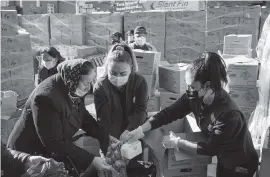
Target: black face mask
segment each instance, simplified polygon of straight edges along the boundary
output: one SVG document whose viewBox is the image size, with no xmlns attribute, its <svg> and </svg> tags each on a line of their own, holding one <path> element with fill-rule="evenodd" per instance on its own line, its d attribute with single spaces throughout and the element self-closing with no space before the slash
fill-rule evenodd
<svg viewBox="0 0 270 177">
<path fill-rule="evenodd" d="M 188 99 L 197 99 L 198 97 L 198 91 L 196 91 L 186 90 L 186 92 Z"/>
</svg>

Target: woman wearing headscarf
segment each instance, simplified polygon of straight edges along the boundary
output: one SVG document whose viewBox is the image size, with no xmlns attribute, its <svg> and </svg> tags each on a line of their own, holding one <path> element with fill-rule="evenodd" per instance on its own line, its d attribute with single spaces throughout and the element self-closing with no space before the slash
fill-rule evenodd
<svg viewBox="0 0 270 177">
<path fill-rule="evenodd" d="M 110 135 L 118 139 L 122 139 L 127 133 L 143 123 L 147 117 L 147 112 L 146 112 L 148 97 L 148 89 L 146 81 L 143 76 L 142 76 L 137 73 L 138 67 L 136 59 L 134 54 L 128 45 L 121 44 L 117 44 L 112 47 L 109 53 L 105 62 L 105 73 L 103 77 L 99 79 L 95 86 L 94 91 L 94 99 L 96 110 L 97 116 L 101 125 L 107 130 Z"/>
<path fill-rule="evenodd" d="M 99 140 L 102 151 L 106 153 L 109 142 L 109 135 L 105 133 L 102 128 L 98 125 L 94 119 L 88 112 L 85 107 L 83 100 L 84 95 L 90 90 L 92 83 L 96 76 L 96 72 L 92 64 L 85 59 L 66 60 L 57 67 L 58 73 L 42 82 L 30 95 L 25 105 L 22 115 L 16 124 L 8 140 L 8 147 L 12 149 L 17 150 L 31 154 L 40 154 L 45 157 L 52 157 L 59 161 L 64 161 L 67 169 L 72 169 L 67 166 L 67 163 L 76 168 L 75 169 L 76 174 L 83 172 L 89 167 L 97 170 L 104 169 L 104 170 L 108 169 L 103 158 L 97 157 L 83 149 L 76 146 L 73 142 L 72 136 L 80 129 L 84 130 L 88 136 L 91 136 Z"/>
</svg>

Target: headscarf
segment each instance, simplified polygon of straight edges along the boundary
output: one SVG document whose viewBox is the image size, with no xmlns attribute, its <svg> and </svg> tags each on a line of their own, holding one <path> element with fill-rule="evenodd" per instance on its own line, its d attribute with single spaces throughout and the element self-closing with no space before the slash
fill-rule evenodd
<svg viewBox="0 0 270 177">
<path fill-rule="evenodd" d="M 58 65 L 57 70 L 65 84 L 68 89 L 68 93 L 74 107 L 78 110 L 79 105 L 82 100 L 81 97 L 77 96 L 75 93 L 78 86 L 82 70 L 82 65 L 88 60 L 82 59 L 75 59 L 73 60 L 67 60 Z"/>
</svg>

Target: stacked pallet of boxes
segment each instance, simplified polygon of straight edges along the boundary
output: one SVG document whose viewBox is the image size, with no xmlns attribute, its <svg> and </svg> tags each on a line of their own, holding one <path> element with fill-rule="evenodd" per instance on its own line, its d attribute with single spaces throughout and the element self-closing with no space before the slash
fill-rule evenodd
<svg viewBox="0 0 270 177">
<path fill-rule="evenodd" d="M 138 26 L 143 26 L 146 28 L 147 32 L 147 42 L 151 44 L 156 48 L 158 52 L 161 52 L 161 60 L 163 60 L 164 56 L 164 51 L 165 31 L 165 12 L 138 12 L 134 13 L 125 13 L 124 16 L 124 29 L 125 35 L 129 30 L 133 30 Z"/>
<path fill-rule="evenodd" d="M 148 87 L 149 102 L 148 103 L 148 112 L 154 112 L 159 111 L 159 94 L 160 93 L 156 92 L 157 77 L 157 68 L 159 61 L 160 63 L 161 54 L 160 52 L 156 52 L 139 50 L 135 49 L 133 51 L 136 57 L 137 63 L 138 61 L 138 66 L 139 70 L 138 73 L 144 77 L 147 83 Z"/>
<path fill-rule="evenodd" d="M 165 52 L 166 50 L 165 56 L 166 60 L 170 63 L 175 63 L 186 62 L 188 63 L 196 59 L 201 53 L 205 51 L 205 37 L 206 15 L 206 11 L 182 11 L 184 12 L 178 11 L 172 11 L 166 13 L 166 37 Z"/>
<path fill-rule="evenodd" d="M 50 44 L 55 45 L 59 44 L 74 45 L 84 45 L 85 43 L 85 16 L 80 14 L 62 14 L 58 13 L 60 14 L 50 14 L 50 23 L 51 37 Z"/>
<path fill-rule="evenodd" d="M 49 45 L 50 41 L 49 30 L 49 15 L 45 14 L 36 14 L 32 15 L 18 15 L 19 25 L 23 28 L 30 34 L 32 47 Z"/>
<path fill-rule="evenodd" d="M 206 46 L 206 51 L 215 52 L 219 50 L 222 51 L 223 47 L 223 42 L 224 36 L 231 34 L 252 34 L 252 56 L 254 57 L 256 54 L 255 49 L 258 41 L 259 29 L 259 24 L 261 8 L 260 6 L 251 6 L 247 7 L 227 7 L 213 8 L 209 7 L 207 10 L 207 28 L 205 44 Z"/>
<path fill-rule="evenodd" d="M 18 95 L 18 101 L 21 101 L 27 98 L 32 91 L 34 86 L 33 62 L 31 49 L 30 36 L 26 31 L 20 30 L 18 32 L 18 20 L 16 11 L 11 10 L 9 11 L 1 11 L 2 34 L 1 35 L 1 77 L 2 81 L 1 82 L 2 90 L 11 90 L 15 91 Z"/>
<path fill-rule="evenodd" d="M 105 51 L 109 50 L 110 42 L 110 38 L 113 33 L 118 32 L 122 33 L 122 18 L 121 14 L 117 13 L 113 14 L 111 13 L 94 13 L 92 14 L 87 14 L 86 16 L 86 20 L 85 24 L 86 26 L 86 32 L 85 36 L 86 40 L 86 45 L 90 46 L 94 46 L 104 50 Z"/>
<path fill-rule="evenodd" d="M 160 99 L 160 104 L 161 110 L 166 108 L 167 107 L 168 107 L 178 100 L 186 90 L 185 73 L 185 72 L 187 68 L 187 64 L 185 63 L 170 64 L 166 61 L 162 61 L 160 64 L 159 69 L 159 77 L 160 85 L 159 83 Z M 176 132 L 182 132 L 183 130 L 184 119 L 181 119 L 168 125 L 164 127 L 165 132 L 177 130 Z"/>
<path fill-rule="evenodd" d="M 30 35 L 18 27 L 17 11 L 13 10 L 2 10 L 1 13 L 1 91 L 7 91 L 10 90 L 16 92 L 16 94 L 8 95 L 4 95 L 9 92 L 4 92 L 3 97 L 1 92 L 1 108 L 2 112 L 1 119 L 2 127 L 1 125 L 2 141 L 5 143 L 19 116 L 15 113 L 17 101 L 22 103 L 29 96 L 32 91 L 34 86 L 33 67 L 32 55 L 31 50 Z M 13 105 L 15 109 L 11 114 L 6 114 L 3 109 L 5 104 Z M 4 98 L 8 98 L 5 101 Z"/>
</svg>

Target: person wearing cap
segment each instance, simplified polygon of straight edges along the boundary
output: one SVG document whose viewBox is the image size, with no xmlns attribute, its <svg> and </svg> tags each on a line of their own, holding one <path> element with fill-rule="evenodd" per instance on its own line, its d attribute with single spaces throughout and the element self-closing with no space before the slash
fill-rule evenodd
<svg viewBox="0 0 270 177">
<path fill-rule="evenodd" d="M 134 42 L 134 30 L 129 30 L 127 33 L 127 44 L 130 44 Z"/>
<path fill-rule="evenodd" d="M 147 33 L 146 28 L 142 26 L 138 26 L 137 28 L 136 26 L 134 33 L 135 33 L 134 35 L 135 39 L 134 37 L 134 42 L 128 45 L 133 49 L 140 49 L 146 51 L 157 51 L 155 47 L 151 44 L 146 42 L 146 37 Z"/>
</svg>

